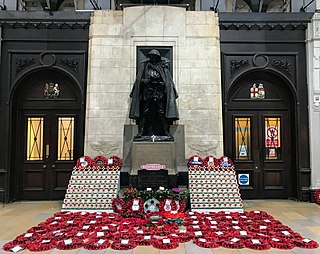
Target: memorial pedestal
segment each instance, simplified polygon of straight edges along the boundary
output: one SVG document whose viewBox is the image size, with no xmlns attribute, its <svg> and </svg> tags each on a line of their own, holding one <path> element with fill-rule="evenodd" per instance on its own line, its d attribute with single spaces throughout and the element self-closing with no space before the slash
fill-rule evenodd
<svg viewBox="0 0 320 254">
<path fill-rule="evenodd" d="M 142 165 L 151 164 L 158 164 L 165 165 L 168 171 L 168 175 L 175 175 L 178 173 L 176 168 L 175 155 L 175 142 L 133 142 L 132 149 L 131 157 L 132 161 L 132 167 L 131 165 L 130 175 L 138 175 L 138 171 Z"/>
</svg>

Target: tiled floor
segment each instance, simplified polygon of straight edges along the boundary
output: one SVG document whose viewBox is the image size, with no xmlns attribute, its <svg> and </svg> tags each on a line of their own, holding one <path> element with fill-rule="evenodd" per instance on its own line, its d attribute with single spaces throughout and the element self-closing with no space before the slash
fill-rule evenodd
<svg viewBox="0 0 320 254">
<path fill-rule="evenodd" d="M 287 200 L 248 200 L 243 202 L 245 211 L 256 210 L 265 211 L 286 225 L 291 227 L 295 231 L 299 232 L 303 236 L 314 240 L 320 243 L 320 206 L 313 203 L 298 202 Z M 40 223 L 61 209 L 61 201 L 42 201 L 40 202 L 17 202 L 5 205 L 0 203 L 0 253 L 9 253 L 2 250 L 3 244 L 23 233 L 28 229 Z M 116 251 L 109 249 L 102 251 L 88 251 L 83 249 L 71 251 L 60 251 L 56 250 L 45 252 L 37 252 L 40 253 L 49 253 L 53 254 L 62 253 L 74 254 L 75 253 L 82 254 L 86 253 L 99 254 L 167 254 L 232 254 L 236 253 L 240 254 L 251 253 L 277 253 L 316 254 L 320 254 L 320 248 L 311 250 L 306 249 L 296 248 L 290 251 L 283 251 L 276 249 L 272 249 L 268 251 L 255 251 L 247 249 L 235 250 L 222 248 L 214 249 L 208 249 L 200 248 L 190 242 L 185 244 L 180 244 L 179 248 L 171 251 L 162 251 L 149 247 L 138 247 L 133 250 L 127 251 Z M 24 254 L 31 253 L 28 251 L 23 251 Z"/>
</svg>

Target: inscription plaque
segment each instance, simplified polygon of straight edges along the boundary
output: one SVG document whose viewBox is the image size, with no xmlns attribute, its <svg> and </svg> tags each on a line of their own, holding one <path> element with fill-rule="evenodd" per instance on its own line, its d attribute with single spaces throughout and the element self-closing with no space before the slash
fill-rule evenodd
<svg viewBox="0 0 320 254">
<path fill-rule="evenodd" d="M 139 170 L 138 173 L 138 189 L 152 188 L 157 189 L 161 186 L 167 188 L 168 188 L 168 170 L 147 170 L 143 169 L 145 170 Z"/>
</svg>

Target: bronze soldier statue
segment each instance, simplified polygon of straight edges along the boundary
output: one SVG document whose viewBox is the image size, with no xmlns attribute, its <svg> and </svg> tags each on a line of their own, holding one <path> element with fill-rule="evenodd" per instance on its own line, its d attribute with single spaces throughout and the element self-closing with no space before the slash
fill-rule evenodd
<svg viewBox="0 0 320 254">
<path fill-rule="evenodd" d="M 158 50 L 152 49 L 148 54 L 148 58 L 142 62 L 130 95 L 132 99 L 130 110 L 129 117 L 136 120 L 138 125 L 138 135 L 133 139 L 137 141 L 148 141 L 152 135 L 157 137 L 156 141 L 161 141 L 174 140 L 169 131 L 169 127 L 172 122 L 179 119 L 176 101 L 178 95 L 170 73 L 169 66 L 170 61 L 168 59 L 161 56 Z"/>
</svg>

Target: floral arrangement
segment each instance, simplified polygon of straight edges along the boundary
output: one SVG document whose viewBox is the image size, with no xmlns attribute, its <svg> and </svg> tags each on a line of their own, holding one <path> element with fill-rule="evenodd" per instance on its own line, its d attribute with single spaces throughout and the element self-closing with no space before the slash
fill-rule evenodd
<svg viewBox="0 0 320 254">
<path fill-rule="evenodd" d="M 188 189 L 180 188 L 172 188 L 171 191 L 171 198 L 174 200 L 182 200 L 186 199 L 189 195 L 189 193 Z"/>
<path fill-rule="evenodd" d="M 135 188 L 133 188 L 130 184 L 130 187 L 124 191 L 124 199 L 126 200 L 135 199 L 133 198 L 138 198 L 139 196 L 139 191 Z"/>
</svg>

